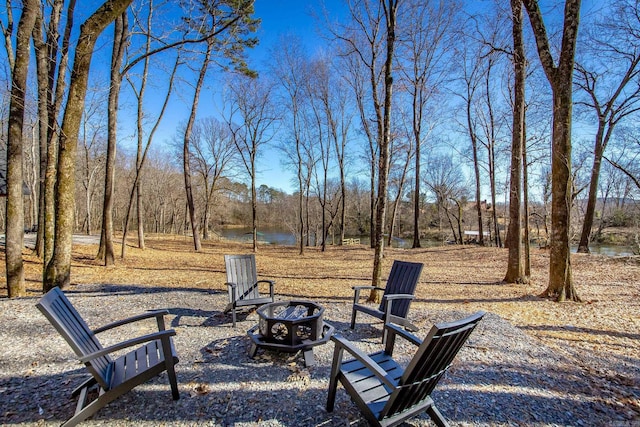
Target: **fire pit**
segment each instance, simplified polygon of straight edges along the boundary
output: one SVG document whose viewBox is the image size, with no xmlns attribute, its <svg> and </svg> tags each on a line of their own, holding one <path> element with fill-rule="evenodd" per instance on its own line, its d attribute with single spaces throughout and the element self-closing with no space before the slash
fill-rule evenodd
<svg viewBox="0 0 640 427">
<path fill-rule="evenodd" d="M 292 352 L 303 351 L 306 366 L 314 365 L 313 347 L 328 342 L 335 328 L 323 321 L 324 308 L 320 305 L 309 301 L 285 301 L 283 302 L 276 302 L 264 305 L 257 309 L 259 324 L 250 329 L 247 333 L 253 342 L 249 351 L 249 356 L 253 358 L 259 347 L 286 352 Z"/>
</svg>

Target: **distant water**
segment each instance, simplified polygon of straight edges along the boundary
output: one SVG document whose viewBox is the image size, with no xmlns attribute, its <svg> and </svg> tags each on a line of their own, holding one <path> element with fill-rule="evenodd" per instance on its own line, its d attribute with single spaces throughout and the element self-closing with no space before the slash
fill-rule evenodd
<svg viewBox="0 0 640 427">
<path fill-rule="evenodd" d="M 258 231 L 258 241 L 278 245 L 287 245 L 294 246 L 296 243 L 296 239 L 293 234 L 281 230 L 267 229 Z M 252 242 L 252 234 L 250 229 L 246 228 L 224 228 L 220 233 L 221 236 L 230 240 Z"/>
<path fill-rule="evenodd" d="M 634 255 L 633 248 L 625 246 L 607 245 L 589 245 L 590 252 L 593 254 L 597 254 L 609 256 L 613 257 L 616 256 L 630 256 Z M 571 246 L 571 253 L 577 253 L 577 246 Z"/>
<path fill-rule="evenodd" d="M 258 241 L 276 245 L 293 246 L 297 245 L 296 238 L 293 233 L 275 229 L 265 229 L 258 232 Z M 605 245 L 590 245 L 591 253 L 609 256 L 630 256 L 634 255 L 633 248 L 625 246 Z M 229 240 L 250 242 L 252 238 L 250 229 L 246 228 L 225 228 L 220 232 L 221 236 Z M 392 238 L 392 247 L 408 249 L 412 247 L 412 239 Z M 427 247 L 440 246 L 442 242 L 421 239 L 421 247 Z M 359 238 L 362 245 L 368 246 L 370 241 L 368 236 L 345 236 L 349 238 Z M 577 250 L 577 246 L 572 246 L 571 250 L 574 254 Z M 385 246 L 387 242 L 387 238 L 385 236 Z"/>
<path fill-rule="evenodd" d="M 275 229 L 263 229 L 258 232 L 258 241 L 276 245 L 285 245 L 294 246 L 297 244 L 296 237 L 293 233 Z M 251 230 L 247 228 L 225 228 L 219 233 L 222 237 L 230 240 L 250 242 L 252 238 Z M 392 247 L 405 248 L 412 248 L 412 239 L 392 238 Z M 344 236 L 347 238 L 359 238 L 362 245 L 369 245 L 370 240 L 368 236 Z M 440 242 L 429 240 L 421 240 L 422 247 L 439 246 Z M 385 246 L 387 242 L 387 238 L 385 236 Z M 331 244 L 331 238 L 329 238 L 329 244 Z"/>
</svg>

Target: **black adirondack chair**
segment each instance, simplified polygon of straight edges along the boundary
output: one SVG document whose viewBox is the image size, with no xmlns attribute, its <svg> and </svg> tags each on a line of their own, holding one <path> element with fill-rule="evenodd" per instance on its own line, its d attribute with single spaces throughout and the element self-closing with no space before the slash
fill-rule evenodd
<svg viewBox="0 0 640 427">
<path fill-rule="evenodd" d="M 438 426 L 448 426 L 447 421 L 439 411 L 431 398 L 431 394 L 438 382 L 450 366 L 454 358 L 484 314 L 482 311 L 462 320 L 434 325 L 424 341 L 394 324 L 385 324 L 388 334 L 385 350 L 369 355 L 361 351 L 350 342 L 339 335 L 332 336 L 335 346 L 326 407 L 328 413 L 333 411 L 338 382 L 342 383 L 345 389 L 358 406 L 369 423 L 374 426 L 395 426 L 425 410 Z M 392 357 L 396 334 L 419 346 L 418 351 L 404 370 Z M 343 361 L 343 355 L 346 350 L 355 359 Z"/>
<path fill-rule="evenodd" d="M 255 306 L 259 306 L 268 303 L 274 302 L 274 288 L 275 282 L 271 280 L 258 280 L 257 275 L 256 263 L 254 254 L 248 254 L 244 255 L 224 255 L 226 270 L 226 275 L 229 298 L 229 302 L 224 311 L 225 313 L 232 311 L 233 328 L 236 326 L 236 311 L 238 307 Z M 265 283 L 269 285 L 269 296 L 260 294 L 259 287 L 259 283 Z"/>
<path fill-rule="evenodd" d="M 384 321 L 386 323 L 392 322 L 401 325 L 411 331 L 417 331 L 417 327 L 410 322 L 407 317 L 411 302 L 415 298 L 414 293 L 423 267 L 423 263 L 416 263 L 394 260 L 386 285 L 384 289 L 371 286 L 354 286 L 354 299 L 351 320 L 351 329 L 355 329 L 356 315 L 358 311 L 366 313 Z M 380 305 L 376 308 L 360 303 L 360 292 L 363 290 L 370 290 L 377 289 L 384 292 Z M 386 332 L 383 332 L 383 343 L 386 339 Z"/>
<path fill-rule="evenodd" d="M 174 366 L 178 361 L 171 337 L 175 335 L 175 330 L 165 330 L 164 315 L 169 313 L 165 310 L 150 312 L 116 322 L 91 330 L 61 290 L 56 287 L 43 296 L 36 306 L 68 343 L 92 376 L 73 391 L 72 396 L 80 396 L 74 416 L 62 425 L 73 426 L 81 422 L 121 395 L 166 370 L 168 374 L 173 400 L 179 399 L 179 394 Z M 155 318 L 158 326 L 158 332 L 153 333 L 128 340 L 105 348 L 100 343 L 95 334 L 123 325 L 149 318 Z M 114 360 L 110 357 L 111 353 L 144 343 L 144 345 Z M 99 388 L 99 396 L 87 403 L 88 392 L 96 384 Z"/>
</svg>

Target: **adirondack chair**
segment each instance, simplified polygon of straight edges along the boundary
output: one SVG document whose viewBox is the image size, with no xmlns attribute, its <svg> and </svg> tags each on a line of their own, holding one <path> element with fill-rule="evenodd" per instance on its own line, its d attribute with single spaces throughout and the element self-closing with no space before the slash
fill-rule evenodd
<svg viewBox="0 0 640 427">
<path fill-rule="evenodd" d="M 275 282 L 271 280 L 257 280 L 257 274 L 256 263 L 254 254 L 248 254 L 244 255 L 224 255 L 226 270 L 226 275 L 229 298 L 229 302 L 224 311 L 226 313 L 232 310 L 232 317 L 233 327 L 236 327 L 236 311 L 239 307 L 258 306 L 268 303 L 274 302 L 274 288 Z M 269 284 L 269 295 L 260 295 L 258 284 L 263 283 Z"/>
<path fill-rule="evenodd" d="M 454 358 L 484 314 L 482 311 L 462 320 L 434 325 L 424 341 L 394 324 L 385 324 L 388 334 L 385 350 L 369 355 L 364 353 L 347 340 L 337 334 L 330 337 L 335 344 L 326 408 L 328 412 L 333 412 L 338 381 L 342 384 L 352 399 L 359 407 L 371 426 L 395 426 L 425 410 L 437 426 L 449 426 L 446 420 L 434 404 L 431 394 L 440 379 L 450 366 Z M 419 346 L 416 353 L 404 370 L 392 357 L 396 334 Z M 342 361 L 345 351 L 356 359 Z"/>
<path fill-rule="evenodd" d="M 168 374 L 173 400 L 179 399 L 176 374 L 174 367 L 178 360 L 171 337 L 176 334 L 174 330 L 165 330 L 164 316 L 169 311 L 163 310 L 150 312 L 116 322 L 91 330 L 61 290 L 56 287 L 43 296 L 36 306 L 70 345 L 91 376 L 71 393 L 73 397 L 79 396 L 78 402 L 74 416 L 62 425 L 73 426 L 81 422 L 121 395 L 166 370 Z M 95 334 L 123 325 L 149 318 L 156 318 L 159 331 L 128 340 L 105 348 L 100 343 Z M 140 344 L 144 345 L 114 360 L 110 357 L 111 353 Z M 99 388 L 99 396 L 87 404 L 88 391 L 96 384 Z"/>
<path fill-rule="evenodd" d="M 350 329 L 355 329 L 356 317 L 357 312 L 360 311 L 382 320 L 386 323 L 392 322 L 401 325 L 406 329 L 415 332 L 418 328 L 410 322 L 407 317 L 411 301 L 415 298 L 414 293 L 423 267 L 423 263 L 415 263 L 395 260 L 392 266 L 385 289 L 372 286 L 354 286 L 354 296 Z M 360 292 L 363 290 L 370 290 L 376 289 L 384 292 L 381 302 L 378 308 L 373 307 L 360 303 Z M 386 340 L 386 332 L 383 332 L 383 344 Z"/>
</svg>

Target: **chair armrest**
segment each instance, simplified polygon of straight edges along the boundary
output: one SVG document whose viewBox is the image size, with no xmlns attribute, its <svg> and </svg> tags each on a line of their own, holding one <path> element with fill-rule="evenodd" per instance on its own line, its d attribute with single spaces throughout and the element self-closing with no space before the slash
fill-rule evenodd
<svg viewBox="0 0 640 427">
<path fill-rule="evenodd" d="M 152 311 L 117 321 L 103 326 L 95 329 L 93 331 L 95 334 L 127 324 L 146 319 L 155 317 L 157 319 L 159 330 L 161 331 L 165 329 L 164 324 L 164 317 L 162 316 L 169 314 L 168 310 L 155 310 L 157 311 Z"/>
<path fill-rule="evenodd" d="M 374 289 L 382 291 L 384 291 L 384 288 L 374 287 L 376 286 L 367 285 L 369 286 L 353 286 L 352 288 L 353 290 Z"/>
<path fill-rule="evenodd" d="M 275 281 L 271 280 L 261 279 L 263 280 L 258 280 L 256 283 L 256 285 L 260 283 L 268 283 L 269 285 L 269 292 L 271 299 L 274 299 L 274 289 Z"/>
<path fill-rule="evenodd" d="M 339 335 L 332 335 L 331 339 L 335 344 L 334 352 L 338 352 L 341 350 L 345 350 L 366 367 L 386 385 L 393 389 L 396 385 L 392 378 L 368 355 L 353 345 L 351 342 Z M 337 363 L 341 363 L 341 358 Z"/>
<path fill-rule="evenodd" d="M 387 322 L 384 326 L 384 333 L 386 337 L 385 346 L 385 352 L 389 354 L 393 354 L 393 350 L 396 336 L 399 335 L 403 338 L 415 345 L 420 346 L 423 342 L 421 339 L 396 325 Z"/>
<path fill-rule="evenodd" d="M 416 296 L 409 294 L 391 294 L 389 295 L 383 295 L 384 313 L 384 323 L 387 324 L 391 322 L 392 309 L 392 305 L 394 300 L 404 299 L 413 300 Z M 386 337 L 386 333 L 382 336 Z"/>
<path fill-rule="evenodd" d="M 92 353 L 79 357 L 80 362 L 86 363 L 92 360 L 122 349 L 134 346 L 142 343 L 149 342 L 160 339 L 165 339 L 177 334 L 172 328 L 171 330 L 165 330 L 145 335 L 121 342 Z"/>
<path fill-rule="evenodd" d="M 407 299 L 411 300 L 415 299 L 415 296 L 410 294 L 389 294 L 383 296 L 383 299 L 390 300 L 403 299 Z"/>
<path fill-rule="evenodd" d="M 354 291 L 354 295 L 353 304 L 357 304 L 360 298 L 360 291 L 365 290 L 371 290 L 376 289 L 374 290 L 384 291 L 384 289 L 382 288 L 377 287 L 369 285 L 367 286 L 353 286 L 352 288 Z"/>
</svg>

